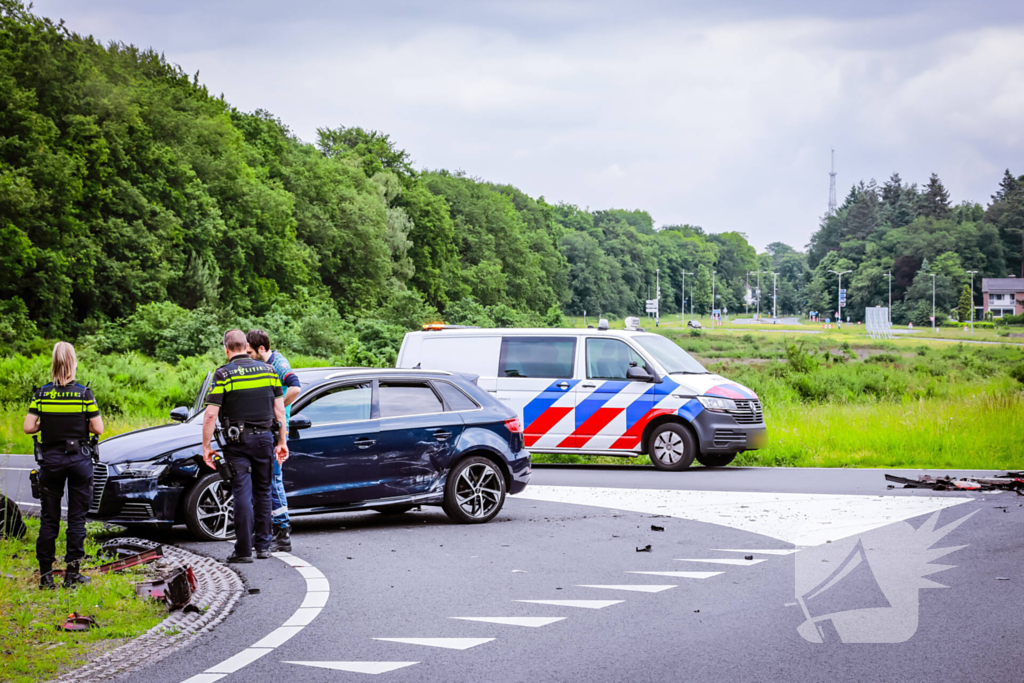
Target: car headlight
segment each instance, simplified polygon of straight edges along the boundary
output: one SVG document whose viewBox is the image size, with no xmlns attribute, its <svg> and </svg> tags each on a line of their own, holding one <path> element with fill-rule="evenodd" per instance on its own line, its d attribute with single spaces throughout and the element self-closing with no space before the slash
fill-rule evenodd
<svg viewBox="0 0 1024 683">
<path fill-rule="evenodd" d="M 128 476 L 140 478 L 150 478 L 159 477 L 167 468 L 169 464 L 167 457 L 154 460 L 146 461 L 127 462 L 111 465 L 111 469 L 118 475 Z"/>
<path fill-rule="evenodd" d="M 697 396 L 698 399 L 705 409 L 712 411 L 734 411 L 738 409 L 734 400 L 711 396 Z"/>
</svg>

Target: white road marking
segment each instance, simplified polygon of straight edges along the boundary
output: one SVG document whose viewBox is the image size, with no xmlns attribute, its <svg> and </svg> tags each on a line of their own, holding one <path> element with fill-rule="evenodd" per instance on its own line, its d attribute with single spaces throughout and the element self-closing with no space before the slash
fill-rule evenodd
<svg viewBox="0 0 1024 683">
<path fill-rule="evenodd" d="M 305 578 L 307 586 L 307 594 L 302 604 L 283 625 L 263 638 L 252 646 L 190 678 L 186 679 L 183 683 L 213 683 L 221 678 L 242 668 L 264 656 L 296 635 L 318 615 L 326 604 L 329 594 L 329 583 L 322 573 L 307 562 L 288 553 L 276 552 L 272 554 L 290 566 L 297 569 Z M 402 662 L 402 666 L 411 665 Z M 315 663 L 308 665 L 319 665 Z"/>
<path fill-rule="evenodd" d="M 651 593 L 655 593 L 677 587 L 677 585 L 660 585 L 638 584 L 633 584 L 629 585 L 579 585 L 576 587 L 583 587 L 600 589 L 619 590 Z"/>
<path fill-rule="evenodd" d="M 381 674 L 417 664 L 419 662 L 375 662 L 365 661 L 361 662 L 355 661 L 350 662 L 340 661 L 285 661 L 284 663 L 342 671 L 369 674 Z"/>
<path fill-rule="evenodd" d="M 646 575 L 662 576 L 680 578 L 705 579 L 722 574 L 724 572 L 707 572 L 685 571 L 627 571 L 626 573 Z"/>
<path fill-rule="evenodd" d="M 812 546 L 852 536 L 880 527 L 968 502 L 973 499 L 968 497 L 852 495 L 716 491 L 695 491 L 557 486 L 531 486 L 516 496 L 523 499 L 583 505 L 672 517 L 722 525 L 771 537 L 796 545 Z"/>
<path fill-rule="evenodd" d="M 725 559 L 709 559 L 676 559 L 673 561 L 688 562 L 692 562 L 718 564 L 741 566 L 747 566 L 767 561 L 763 559 L 755 559 L 751 560 L 731 558 Z"/>
<path fill-rule="evenodd" d="M 454 619 L 508 625 L 528 627 L 541 627 L 566 619 L 566 617 L 450 617 Z"/>
<path fill-rule="evenodd" d="M 464 650 L 484 644 L 496 640 L 493 638 L 373 638 L 375 640 L 400 643 L 459 650 Z"/>
<path fill-rule="evenodd" d="M 713 549 L 718 552 L 730 552 L 752 554 L 783 555 L 789 555 L 798 552 L 800 549 L 795 548 L 793 549 Z"/>
<path fill-rule="evenodd" d="M 515 602 L 537 604 L 565 607 L 592 609 L 599 609 L 625 602 L 622 600 L 542 600 L 515 600 Z"/>
</svg>

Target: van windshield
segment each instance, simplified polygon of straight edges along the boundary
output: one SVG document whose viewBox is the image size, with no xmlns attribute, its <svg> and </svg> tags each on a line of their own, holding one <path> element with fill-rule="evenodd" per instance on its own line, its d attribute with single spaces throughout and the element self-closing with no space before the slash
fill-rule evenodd
<svg viewBox="0 0 1024 683">
<path fill-rule="evenodd" d="M 663 336 L 650 334 L 632 338 L 659 363 L 667 373 L 704 374 L 710 374 L 706 369 L 685 351 L 676 344 Z"/>
</svg>

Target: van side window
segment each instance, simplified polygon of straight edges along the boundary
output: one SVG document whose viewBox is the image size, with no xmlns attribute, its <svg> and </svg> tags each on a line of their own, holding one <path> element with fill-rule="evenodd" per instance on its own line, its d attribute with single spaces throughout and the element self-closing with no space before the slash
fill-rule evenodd
<svg viewBox="0 0 1024 683">
<path fill-rule="evenodd" d="M 649 370 L 643 358 L 624 342 L 614 339 L 588 338 L 586 342 L 587 364 L 587 375 L 589 379 L 621 380 L 627 379 L 627 372 L 631 362 L 635 362 L 640 367 Z"/>
<path fill-rule="evenodd" d="M 380 418 L 408 415 L 430 414 L 443 412 L 443 404 L 427 382 L 393 382 L 379 381 L 378 386 L 378 395 Z"/>
<path fill-rule="evenodd" d="M 498 377 L 571 379 L 573 374 L 576 340 L 570 337 L 504 337 L 501 346 L 498 373 Z"/>
</svg>

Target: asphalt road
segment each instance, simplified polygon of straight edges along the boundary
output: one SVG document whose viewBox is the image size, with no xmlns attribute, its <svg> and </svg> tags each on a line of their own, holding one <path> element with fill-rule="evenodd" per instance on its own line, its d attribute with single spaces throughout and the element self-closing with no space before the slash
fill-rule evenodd
<svg viewBox="0 0 1024 683">
<path fill-rule="evenodd" d="M 276 558 L 240 567 L 247 585 L 261 592 L 243 598 L 233 614 L 210 635 L 155 665 L 123 676 L 121 681 L 174 682 L 302 680 L 307 682 L 360 680 L 371 670 L 387 681 L 777 681 L 1021 681 L 1024 587 L 1024 499 L 1009 493 L 973 495 L 887 489 L 882 472 L 862 470 L 725 469 L 671 474 L 636 468 L 590 470 L 539 468 L 524 495 L 510 498 L 497 520 L 482 526 L 452 525 L 439 509 L 428 509 L 397 517 L 359 513 L 296 519 L 292 558 Z M 816 623 L 821 642 L 808 642 L 805 618 L 856 610 L 853 621 L 837 617 Z M 171 539 L 201 553 L 227 556 L 228 544 L 196 544 L 178 532 Z M 825 590 L 809 590 L 836 569 L 841 577 Z M 538 618 L 531 626 L 477 619 Z M 934 573 L 920 565 L 929 560 L 951 568 Z M 960 548 L 941 557 L 926 548 Z M 948 588 L 922 587 L 925 577 Z M 589 601 L 548 604 L 524 601 Z"/>
</svg>

